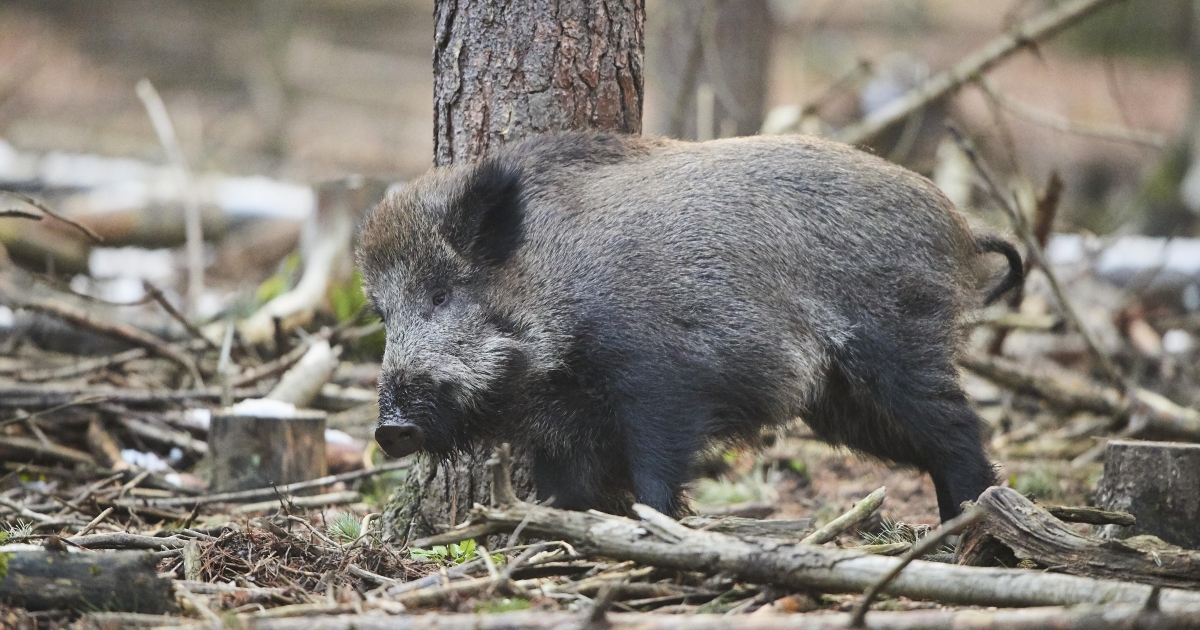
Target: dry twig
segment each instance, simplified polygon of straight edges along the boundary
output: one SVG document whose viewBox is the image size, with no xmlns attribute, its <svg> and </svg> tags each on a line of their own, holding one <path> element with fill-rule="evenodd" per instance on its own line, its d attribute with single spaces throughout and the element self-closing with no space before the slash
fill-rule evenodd
<svg viewBox="0 0 1200 630">
<path fill-rule="evenodd" d="M 1003 192 L 978 154 L 960 131 L 952 126 L 949 129 L 959 147 L 967 157 L 985 184 L 992 197 L 997 201 L 1008 216 L 1018 236 L 1026 248 L 1027 253 L 1043 271 L 1061 309 L 1084 340 L 1093 358 L 1113 383 L 1124 393 L 1131 389 L 1125 377 L 1117 370 L 1110 357 L 1101 350 L 1091 330 L 1086 327 L 1071 301 L 1067 296 L 1051 267 L 1046 260 L 1037 240 L 1020 209 L 1010 197 Z"/>
<path fill-rule="evenodd" d="M 52 218 L 67 224 L 73 227 L 86 235 L 89 239 L 95 243 L 103 243 L 104 239 L 92 229 L 85 225 L 67 217 L 59 213 L 52 209 L 46 204 L 32 197 L 22 194 L 14 192 L 0 190 L 0 195 L 6 196 L 16 199 L 36 208 Z"/>
<path fill-rule="evenodd" d="M 886 494 L 886 487 L 880 487 L 859 502 L 849 511 L 828 523 L 800 541 L 804 544 L 819 545 L 834 539 L 840 534 L 868 518 L 882 505 Z"/>
<path fill-rule="evenodd" d="M 4 298 L 12 307 L 45 313 L 69 323 L 140 347 L 180 365 L 189 373 L 198 388 L 203 386 L 203 379 L 194 359 L 183 351 L 151 334 L 129 325 L 119 322 L 109 321 L 77 307 L 51 299 L 22 299 L 9 295 Z"/>
<path fill-rule="evenodd" d="M 1016 52 L 1052 36 L 1101 8 L 1116 2 L 1118 0 L 1075 0 L 1059 4 L 1029 19 L 962 60 L 950 69 L 938 74 L 870 115 L 866 119 L 839 132 L 834 139 L 850 144 L 864 144 L 892 125 L 907 118 L 916 111 L 952 93 L 983 74 Z"/>
</svg>

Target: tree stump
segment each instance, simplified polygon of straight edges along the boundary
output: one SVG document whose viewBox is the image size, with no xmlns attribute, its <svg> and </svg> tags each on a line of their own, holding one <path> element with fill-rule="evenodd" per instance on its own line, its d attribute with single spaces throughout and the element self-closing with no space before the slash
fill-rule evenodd
<svg viewBox="0 0 1200 630">
<path fill-rule="evenodd" d="M 248 490 L 314 479 L 327 475 L 326 445 L 324 437 L 326 414 L 320 411 L 297 410 L 290 414 L 268 415 L 250 415 L 226 409 L 213 412 L 208 441 L 212 464 L 212 488 L 214 492 Z"/>
<path fill-rule="evenodd" d="M 1200 444 L 1115 440 L 1108 442 L 1103 476 L 1096 491 L 1096 504 L 1105 509 L 1130 513 L 1137 519 L 1133 527 L 1107 525 L 1099 528 L 1101 537 L 1120 538 L 1145 534 L 1154 535 L 1166 542 L 1189 549 L 1200 549 Z"/>
</svg>

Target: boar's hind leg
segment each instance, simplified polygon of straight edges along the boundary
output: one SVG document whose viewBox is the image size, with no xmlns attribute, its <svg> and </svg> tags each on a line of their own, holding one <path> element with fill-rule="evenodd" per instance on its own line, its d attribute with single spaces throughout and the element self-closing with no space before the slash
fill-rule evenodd
<svg viewBox="0 0 1200 630">
<path fill-rule="evenodd" d="M 856 360 L 853 354 L 837 359 L 827 373 L 826 388 L 818 403 L 806 414 L 805 421 L 819 434 L 829 440 L 886 460 L 915 466 L 929 473 L 935 485 L 941 520 L 948 520 L 961 513 L 960 502 L 974 499 L 995 481 L 994 471 L 983 450 L 980 419 L 969 406 L 950 361 L 907 360 L 903 353 L 884 354 L 867 353 L 864 360 Z"/>
</svg>

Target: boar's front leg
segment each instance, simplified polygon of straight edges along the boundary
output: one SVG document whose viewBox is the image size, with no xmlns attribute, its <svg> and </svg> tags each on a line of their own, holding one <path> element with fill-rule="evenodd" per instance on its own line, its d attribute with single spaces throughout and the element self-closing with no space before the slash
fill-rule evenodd
<svg viewBox="0 0 1200 630">
<path fill-rule="evenodd" d="M 582 511 L 592 509 L 613 513 L 625 513 L 629 503 L 622 494 L 613 490 L 621 485 L 613 479 L 610 471 L 613 455 L 606 456 L 594 449 L 585 450 L 580 448 L 569 457 L 555 456 L 542 452 L 535 454 L 532 472 L 539 502 L 561 509 Z"/>
<path fill-rule="evenodd" d="M 687 478 L 698 444 L 690 419 L 701 417 L 697 409 L 696 414 L 680 413 L 680 409 L 668 410 L 666 405 L 652 405 L 650 409 L 640 408 L 625 414 L 624 439 L 625 455 L 636 501 L 669 516 L 678 517 L 686 511 L 681 489 Z"/>
</svg>

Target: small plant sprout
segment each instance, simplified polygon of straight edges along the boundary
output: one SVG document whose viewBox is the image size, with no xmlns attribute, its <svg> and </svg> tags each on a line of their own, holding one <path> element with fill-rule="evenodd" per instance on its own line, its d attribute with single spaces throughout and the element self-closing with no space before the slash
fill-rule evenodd
<svg viewBox="0 0 1200 630">
<path fill-rule="evenodd" d="M 362 531 L 360 521 L 351 513 L 342 512 L 333 517 L 329 522 L 327 526 L 327 532 L 330 537 L 339 542 L 348 543 L 355 541 L 362 535 Z"/>
</svg>

